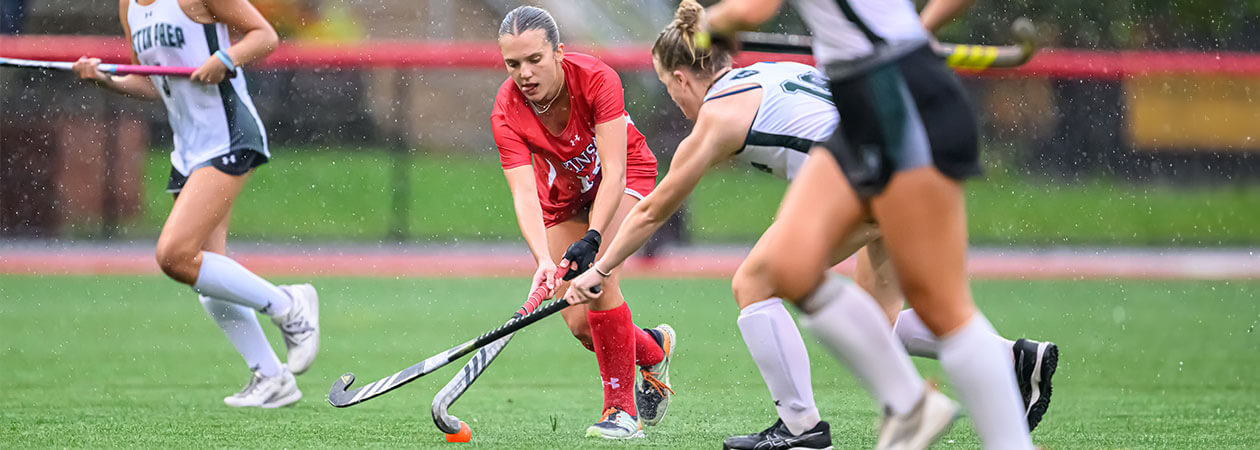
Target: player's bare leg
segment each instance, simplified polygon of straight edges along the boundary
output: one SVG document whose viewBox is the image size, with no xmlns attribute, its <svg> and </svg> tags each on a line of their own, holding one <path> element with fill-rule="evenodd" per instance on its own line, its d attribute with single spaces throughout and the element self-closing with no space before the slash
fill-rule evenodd
<svg viewBox="0 0 1260 450">
<path fill-rule="evenodd" d="M 911 443 L 911 447 L 928 445 L 952 421 L 956 408 L 947 398 L 929 389 L 915 370 L 903 348 L 889 332 L 887 318 L 871 296 L 851 282 L 827 271 L 834 252 L 857 227 L 867 212 L 829 152 L 820 148 L 814 151 L 789 189 L 780 208 L 777 225 L 785 227 L 772 237 L 771 274 L 777 293 L 797 304 L 805 314 L 802 324 L 813 331 L 833 354 L 850 368 L 888 412 L 897 417 L 915 416 L 919 425 L 896 436 Z M 881 445 L 888 441 L 881 434 Z"/>
<path fill-rule="evenodd" d="M 851 370 L 885 408 L 898 414 L 906 414 L 917 408 L 926 399 L 940 399 L 934 395 L 929 397 L 926 385 L 916 372 L 904 350 L 888 331 L 886 317 L 868 294 L 849 281 L 833 274 L 828 270 L 835 251 L 858 226 L 866 213 L 863 205 L 849 186 L 830 154 L 823 149 L 816 149 L 802 168 L 797 178 L 789 188 L 779 211 L 775 227 L 783 227 L 768 237 L 770 278 L 777 294 L 794 302 L 804 313 L 801 323 L 815 333 L 829 350 Z M 933 436 L 948 424 L 951 411 L 942 423 L 933 423 L 925 429 Z M 933 409 L 939 404 L 948 407 L 950 402 L 946 399 L 942 402 L 932 402 Z"/>
<path fill-rule="evenodd" d="M 246 176 L 230 176 L 208 166 L 195 172 L 175 199 L 175 205 L 159 240 L 157 255 L 165 273 L 182 282 L 188 282 L 188 274 L 192 270 L 194 287 L 202 271 L 200 267 L 190 267 L 195 262 L 199 266 L 205 264 L 205 253 L 232 262 L 224 256 L 232 201 L 246 180 Z M 224 398 L 224 402 L 230 406 L 271 408 L 289 405 L 301 398 L 292 373 L 280 363 L 262 331 L 253 306 L 217 297 L 212 293 L 217 286 L 213 286 L 208 290 L 199 290 L 202 305 L 224 332 L 251 368 L 251 381 L 237 394 Z"/>
<path fill-rule="evenodd" d="M 966 222 L 962 187 L 957 181 L 947 178 L 934 167 L 923 167 L 896 173 L 882 194 L 873 199 L 871 209 L 882 229 L 885 245 L 907 299 L 927 327 L 941 339 L 940 362 L 966 406 L 986 447 L 1007 449 L 1032 448 L 1026 423 L 1022 417 L 1015 380 L 1008 368 L 1009 355 L 993 335 L 997 333 L 973 304 L 966 274 Z"/>
<path fill-rule="evenodd" d="M 724 449 L 754 449 L 776 439 L 788 442 L 795 448 L 825 449 L 832 446 L 829 424 L 821 419 L 813 395 L 809 357 L 796 323 L 779 298 L 775 297 L 770 271 L 773 237 L 782 227 L 776 222 L 766 230 L 737 270 L 732 280 L 732 290 L 740 311 L 737 324 L 745 343 L 765 382 L 778 417 L 774 424 L 762 432 L 728 437 L 723 442 Z"/>
</svg>

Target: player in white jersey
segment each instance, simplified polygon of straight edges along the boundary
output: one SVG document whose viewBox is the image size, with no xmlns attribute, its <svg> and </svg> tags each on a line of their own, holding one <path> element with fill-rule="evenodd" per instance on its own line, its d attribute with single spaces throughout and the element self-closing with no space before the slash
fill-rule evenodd
<svg viewBox="0 0 1260 450">
<path fill-rule="evenodd" d="M 905 349 L 880 326 L 885 317 L 874 303 L 857 298 L 853 284 L 824 271 L 834 252 L 871 216 L 878 222 L 886 251 L 907 300 L 940 343 L 938 358 L 987 448 L 1032 449 L 1028 425 L 1016 415 L 1020 412 L 1019 387 L 1008 369 L 1010 355 L 995 338 L 993 327 L 975 307 L 966 277 L 966 223 L 961 181 L 980 173 L 975 116 L 957 77 L 931 49 L 927 32 L 966 6 L 969 0 L 932 0 L 923 26 L 909 0 L 794 0 L 794 4 L 814 34 L 816 58 L 825 69 L 841 123 L 824 145 L 816 146 L 788 190 L 774 225 L 762 241 L 769 250 L 766 263 L 752 274 L 774 288 L 768 293 L 790 300 L 804 312 L 803 324 L 850 369 L 886 409 L 876 448 L 921 448 L 931 444 L 956 416 L 958 408 L 953 401 L 929 388 L 911 363 Z M 724 36 L 757 26 L 775 14 L 782 0 L 723 0 L 708 11 L 705 36 Z"/>
<path fill-rule="evenodd" d="M 100 59 L 83 57 L 73 66 L 79 76 L 116 92 L 142 99 L 164 101 L 174 136 L 171 177 L 167 190 L 175 195 L 174 204 L 157 242 L 156 259 L 162 270 L 172 279 L 191 286 L 200 296 L 201 303 L 236 348 L 252 371 L 250 380 L 240 392 L 223 399 L 229 406 L 273 408 L 291 404 L 302 397 L 293 374 L 304 372 L 313 362 L 319 343 L 318 299 L 311 285 L 275 286 L 224 255 L 231 207 L 253 169 L 270 158 L 262 123 L 246 90 L 245 74 L 238 67 L 262 58 L 275 49 L 279 39 L 271 26 L 247 0 L 121 0 L 119 4 L 122 26 L 131 43 L 133 64 L 200 67 L 187 79 L 171 77 L 109 76 L 97 70 Z M 255 312 L 266 314 L 280 329 L 288 349 L 287 364 L 281 363 L 265 337 Z M 228 40 L 229 30 L 243 35 L 235 45 Z"/>
<path fill-rule="evenodd" d="M 795 63 L 759 63 L 733 70 L 730 55 L 722 50 L 696 51 L 690 46 L 701 8 L 696 2 L 683 2 L 673 23 L 663 31 L 652 49 L 658 76 L 684 114 L 697 125 L 679 147 L 672 165 L 657 190 L 643 200 L 643 205 L 631 212 L 623 226 L 625 233 L 612 241 L 604 257 L 595 265 L 604 273 L 612 272 L 673 214 L 708 168 L 730 158 L 791 181 L 814 146 L 830 137 L 839 120 L 824 74 L 812 67 Z M 769 296 L 770 285 L 754 275 L 767 259 L 767 247 L 760 241 L 734 276 L 733 290 L 741 311 L 738 322 L 741 333 L 766 382 L 780 416 L 779 421 L 762 433 L 726 439 L 725 448 L 764 448 L 777 437 L 785 448 L 824 448 L 832 446 L 827 424 L 822 422 L 812 397 L 808 356 L 793 320 L 779 299 Z M 838 248 L 829 264 L 839 263 L 866 245 L 859 258 L 857 283 L 876 298 L 896 326 L 897 334 L 912 355 L 935 358 L 939 342 L 911 309 L 902 311 L 904 300 L 875 225 L 867 222 Z M 1022 348 L 1037 348 L 1041 343 L 1025 340 L 1014 342 L 993 336 L 1012 350 L 1016 374 L 1032 378 L 1035 366 L 1014 361 Z M 569 295 L 580 302 L 587 287 L 603 282 L 597 271 L 580 276 Z M 1025 395 L 1027 405 L 1047 400 L 1049 379 L 1034 384 Z M 1037 420 L 1045 409 L 1027 414 L 1030 424 Z"/>
</svg>

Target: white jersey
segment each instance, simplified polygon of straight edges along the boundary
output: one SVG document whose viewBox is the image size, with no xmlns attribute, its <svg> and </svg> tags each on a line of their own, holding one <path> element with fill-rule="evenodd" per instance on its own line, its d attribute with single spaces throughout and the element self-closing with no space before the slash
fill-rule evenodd
<svg viewBox="0 0 1260 450">
<path fill-rule="evenodd" d="M 877 45 L 910 46 L 928 41 L 928 33 L 921 24 L 911 0 L 793 0 L 794 6 L 813 34 L 813 55 L 820 66 L 832 62 L 853 60 L 873 54 Z"/>
<path fill-rule="evenodd" d="M 168 119 L 174 135 L 174 150 L 171 155 L 172 166 L 180 173 L 186 176 L 215 157 L 237 150 L 250 149 L 270 158 L 263 125 L 247 91 L 244 73 L 239 68 L 236 76 L 214 85 L 207 85 L 179 77 L 151 76 L 168 111 Z M 200 67 L 214 52 L 230 45 L 227 26 L 221 23 L 201 24 L 190 19 L 181 8 L 178 0 L 157 0 L 146 6 L 130 0 L 127 17 L 131 33 L 131 43 L 141 65 Z"/>
<path fill-rule="evenodd" d="M 757 88 L 762 90 L 761 103 L 746 138 L 744 147 L 734 156 L 737 161 L 749 163 L 755 168 L 790 180 L 794 178 L 806 159 L 811 148 L 827 140 L 839 124 L 839 116 L 830 95 L 826 77 L 815 68 L 804 64 L 785 62 L 763 62 L 729 71 L 717 80 L 706 94 L 705 101 Z M 721 92 L 733 87 L 737 88 L 729 92 Z"/>
</svg>

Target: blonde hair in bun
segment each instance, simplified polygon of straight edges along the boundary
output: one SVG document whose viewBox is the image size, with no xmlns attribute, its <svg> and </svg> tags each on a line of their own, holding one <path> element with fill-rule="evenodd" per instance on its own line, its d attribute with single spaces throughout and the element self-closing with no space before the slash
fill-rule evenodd
<svg viewBox="0 0 1260 450">
<path fill-rule="evenodd" d="M 663 70 L 671 70 L 684 66 L 696 74 L 711 74 L 731 64 L 731 55 L 725 50 L 711 46 L 704 48 L 696 48 L 695 36 L 703 31 L 704 9 L 696 0 L 683 0 L 676 11 L 674 20 L 660 33 L 652 48 L 652 54 Z"/>
</svg>

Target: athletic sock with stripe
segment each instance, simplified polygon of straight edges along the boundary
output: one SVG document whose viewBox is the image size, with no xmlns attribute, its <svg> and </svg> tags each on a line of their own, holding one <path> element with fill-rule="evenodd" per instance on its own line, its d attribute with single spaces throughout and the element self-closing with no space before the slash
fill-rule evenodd
<svg viewBox="0 0 1260 450">
<path fill-rule="evenodd" d="M 630 310 L 627 304 L 623 304 L 610 310 L 598 311 L 589 308 L 587 315 L 592 335 L 593 344 L 604 390 L 604 411 L 615 406 L 628 413 L 637 416 L 637 412 L 634 395 L 635 383 L 635 360 L 636 342 L 635 331 L 644 332 L 633 324 Z"/>
<path fill-rule="evenodd" d="M 802 337 L 792 317 L 783 305 L 781 299 L 773 298 L 749 305 L 741 310 L 737 323 L 744 341 L 766 384 L 780 418 L 791 433 L 798 435 L 813 428 L 821 419 L 814 400 L 812 389 L 809 357 Z"/>
</svg>

